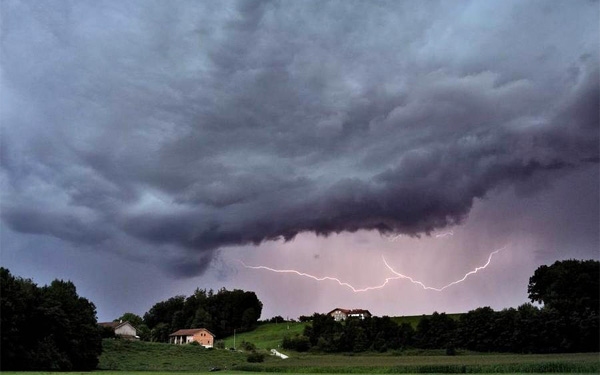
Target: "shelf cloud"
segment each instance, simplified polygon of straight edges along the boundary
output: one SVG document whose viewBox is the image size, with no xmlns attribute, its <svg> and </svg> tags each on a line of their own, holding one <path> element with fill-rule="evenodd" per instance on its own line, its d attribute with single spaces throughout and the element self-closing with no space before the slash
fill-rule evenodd
<svg viewBox="0 0 600 375">
<path fill-rule="evenodd" d="M 464 221 L 476 200 L 501 187 L 527 184 L 534 175 L 544 173 L 549 179 L 562 177 L 561 171 L 599 163 L 599 78 L 597 2 L 412 2 L 382 1 L 375 3 L 344 1 L 275 1 L 173 2 L 155 1 L 89 2 L 3 2 L 1 81 L 2 92 L 1 125 L 2 222 L 15 232 L 53 237 L 88 248 L 156 262 L 178 276 L 191 276 L 206 270 L 216 249 L 279 239 L 291 240 L 301 232 L 327 234 L 365 230 L 421 236 Z"/>
</svg>

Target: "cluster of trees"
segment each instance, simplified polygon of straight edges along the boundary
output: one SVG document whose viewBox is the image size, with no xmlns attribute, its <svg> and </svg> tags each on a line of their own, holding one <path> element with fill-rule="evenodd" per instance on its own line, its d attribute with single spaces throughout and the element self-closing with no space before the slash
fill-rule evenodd
<svg viewBox="0 0 600 375">
<path fill-rule="evenodd" d="M 13 276 L 7 268 L 0 268 L 0 323 L 1 337 L 0 364 L 1 370 L 35 370 L 86 371 L 95 369 L 102 350 L 100 332 L 97 326 L 95 305 L 84 298 L 78 296 L 75 285 L 69 281 L 55 280 L 50 285 L 39 287 L 30 280 Z"/>
<path fill-rule="evenodd" d="M 39 287 L 30 280 L 13 276 L 8 269 L 0 267 L 0 328 L 1 334 L 0 349 L 0 370 L 32 370 L 87 371 L 95 369 L 102 350 L 102 337 L 115 337 L 112 329 L 98 326 L 95 305 L 77 294 L 75 285 L 71 281 L 54 280 L 50 285 Z M 219 337 L 231 335 L 236 328 L 240 333 L 255 328 L 262 311 L 262 304 L 254 293 L 241 290 L 229 291 L 223 288 L 217 292 L 198 289 L 189 297 L 179 296 L 157 303 L 142 317 L 132 313 L 126 313 L 114 320 L 128 321 L 136 328 L 140 339 L 167 342 L 170 334 L 179 329 L 202 327 L 209 329 Z"/>
<path fill-rule="evenodd" d="M 458 322 L 443 314 L 434 314 L 421 320 L 415 332 L 415 346 L 421 348 L 446 348 L 451 350 L 456 347 L 483 352 L 544 353 L 573 352 L 590 352 L 599 350 L 599 318 L 597 312 L 583 311 L 564 315 L 552 308 L 538 308 L 530 304 L 524 304 L 516 309 L 512 308 L 496 311 L 488 307 L 478 308 L 460 316 Z"/>
<path fill-rule="evenodd" d="M 262 304 L 254 292 L 245 291 L 236 289 L 231 291 L 222 289 L 215 293 L 211 290 L 197 289 L 190 297 L 176 296 L 164 301 L 155 304 L 143 317 L 143 324 L 149 331 L 151 341 L 167 342 L 170 334 L 180 329 L 204 327 L 220 338 L 232 335 L 235 329 L 239 332 L 249 331 L 255 328 L 262 311 Z"/>
<path fill-rule="evenodd" d="M 406 323 L 399 325 L 387 317 L 360 319 L 349 319 L 344 322 L 335 322 L 331 316 L 320 314 L 312 315 L 312 325 L 306 327 L 303 335 L 284 338 L 283 348 L 305 351 L 311 348 L 327 352 L 342 352 L 383 351 L 402 348 L 445 349 L 450 355 L 458 348 L 487 352 L 543 353 L 600 351 L 599 334 L 600 261 L 567 260 L 538 268 L 530 279 L 528 289 L 530 300 L 544 304 L 541 308 L 528 304 L 495 312 L 491 307 L 482 307 L 461 315 L 458 320 L 437 312 L 430 316 L 423 316 L 416 328 Z"/>
<path fill-rule="evenodd" d="M 411 325 L 406 323 L 399 325 L 388 317 L 373 317 L 362 320 L 357 318 L 350 318 L 343 322 L 336 322 L 331 316 L 324 314 L 314 314 L 311 319 L 312 324 L 306 326 L 303 335 L 283 338 L 282 348 L 300 351 L 306 351 L 312 348 L 327 352 L 361 352 L 371 350 L 383 352 L 389 349 L 399 349 L 413 345 L 414 330 Z"/>
</svg>

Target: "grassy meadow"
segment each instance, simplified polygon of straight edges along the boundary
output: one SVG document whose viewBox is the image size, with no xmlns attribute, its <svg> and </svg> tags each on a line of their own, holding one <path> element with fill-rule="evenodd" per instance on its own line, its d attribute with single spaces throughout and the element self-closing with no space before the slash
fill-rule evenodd
<svg viewBox="0 0 600 375">
<path fill-rule="evenodd" d="M 453 356 L 431 355 L 399 355 L 395 354 L 375 355 L 314 355 L 310 354 L 296 355 L 286 360 L 268 357 L 264 363 L 252 364 L 245 362 L 245 354 L 226 350 L 208 350 L 197 347 L 171 345 L 176 350 L 168 350 L 168 344 L 153 344 L 143 343 L 143 345 L 128 345 L 127 356 L 115 369 L 109 370 L 102 366 L 108 358 L 115 358 L 114 349 L 126 349 L 120 345 L 109 347 L 102 360 L 100 370 L 94 373 L 105 375 L 137 374 L 142 375 L 168 375 L 206 373 L 211 367 L 220 363 L 221 373 L 255 373 L 288 374 L 292 373 L 311 374 L 323 373 L 340 374 L 378 374 L 401 373 L 407 374 L 428 373 L 501 373 L 506 374 L 529 373 L 578 373 L 599 374 L 600 364 L 598 353 L 533 355 L 471 354 Z M 33 375 L 56 374 L 48 372 L 4 372 L 1 374 L 29 374 Z M 158 349 L 164 349 L 167 354 L 157 354 Z M 71 374 L 87 374 L 79 372 Z M 242 362 L 235 362 L 241 358 Z M 174 366 L 175 361 L 180 363 Z"/>
<path fill-rule="evenodd" d="M 505 354 L 485 354 L 462 352 L 455 356 L 447 356 L 441 351 L 414 351 L 392 352 L 380 354 L 324 354 L 285 352 L 291 358 L 284 360 L 267 354 L 263 363 L 247 363 L 247 354 L 239 351 L 208 349 L 198 346 L 140 342 L 121 340 L 103 340 L 104 350 L 100 360 L 99 369 L 105 375 L 121 372 L 151 371 L 153 375 L 166 374 L 175 374 L 179 372 L 195 373 L 206 372 L 212 367 L 218 367 L 228 372 L 237 371 L 280 373 L 453 373 L 600 373 L 600 360 L 598 353 L 531 355 Z M 285 324 L 271 324 L 276 327 L 262 327 L 263 333 L 256 334 L 257 341 L 247 340 L 265 348 L 259 350 L 266 354 L 275 333 L 285 334 L 289 331 L 301 329 L 301 322 L 288 330 Z"/>
<path fill-rule="evenodd" d="M 507 354 L 467 354 L 454 356 L 438 355 L 404 355 L 397 353 L 380 355 L 371 354 L 361 355 L 296 355 L 287 360 L 271 361 L 262 364 L 244 365 L 244 369 L 269 372 L 294 373 L 600 373 L 599 353 L 577 354 L 525 355 Z"/>
<path fill-rule="evenodd" d="M 292 336 L 296 334 L 302 334 L 307 323 L 293 322 L 289 323 L 285 322 L 283 323 L 271 323 L 261 324 L 253 331 L 236 334 L 236 348 L 239 348 L 240 344 L 244 341 L 253 343 L 257 348 L 267 350 L 274 349 L 278 349 L 282 342 L 283 338 L 287 335 Z M 227 348 L 234 348 L 234 337 L 231 336 L 224 339 L 226 349 Z"/>
</svg>

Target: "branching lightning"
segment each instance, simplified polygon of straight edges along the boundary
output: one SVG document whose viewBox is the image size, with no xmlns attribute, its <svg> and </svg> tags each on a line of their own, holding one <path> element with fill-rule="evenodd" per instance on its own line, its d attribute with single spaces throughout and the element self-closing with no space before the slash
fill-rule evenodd
<svg viewBox="0 0 600 375">
<path fill-rule="evenodd" d="M 450 231 L 439 233 L 434 236 L 437 238 L 442 238 L 455 235 L 454 234 L 453 231 L 450 230 Z"/>
<path fill-rule="evenodd" d="M 363 288 L 356 288 L 347 282 L 343 282 L 337 278 L 328 276 L 319 277 L 295 270 L 287 269 L 276 269 L 264 266 L 250 266 L 239 260 L 240 263 L 246 268 L 260 270 L 258 269 L 266 270 L 277 273 L 290 273 L 305 277 L 307 277 L 317 281 L 335 281 L 338 285 L 346 287 L 350 289 L 355 293 L 364 292 L 377 289 L 380 289 L 386 286 L 389 282 L 389 281 L 401 278 L 400 276 L 387 277 L 381 285 Z"/>
<path fill-rule="evenodd" d="M 491 262 L 493 256 L 504 249 L 504 247 L 490 253 L 486 263 L 465 274 L 461 279 L 452 282 L 444 286 L 439 288 L 428 286 L 422 282 L 414 279 L 411 277 L 400 273 L 396 271 L 387 263 L 386 259 L 382 256 L 383 262 L 390 272 L 391 272 L 396 276 L 387 277 L 383 283 L 379 285 L 362 288 L 357 288 L 349 283 L 334 277 L 328 276 L 319 277 L 292 269 L 276 269 L 265 266 L 251 266 L 246 264 L 240 260 L 239 261 L 245 268 L 259 270 L 265 270 L 277 273 L 289 273 L 294 274 L 312 279 L 316 281 L 334 281 L 339 285 L 350 289 L 355 293 L 359 293 L 384 288 L 392 280 L 404 279 L 408 280 L 412 283 L 420 286 L 425 290 L 430 290 L 440 292 L 452 286 L 460 283 L 464 281 L 470 276 L 486 268 Z"/>
<path fill-rule="evenodd" d="M 440 292 L 449 287 L 460 283 L 466 280 L 469 276 L 474 274 L 481 270 L 486 268 L 491 262 L 493 256 L 505 248 L 501 248 L 490 253 L 490 254 L 486 263 L 482 266 L 477 267 L 473 270 L 467 273 L 460 279 L 452 282 L 440 288 L 431 287 L 426 285 L 420 281 L 414 279 L 409 276 L 404 275 L 399 273 L 392 268 L 383 257 L 383 261 L 387 268 L 393 273 L 400 279 L 406 279 L 413 283 L 418 285 L 427 290 L 431 290 L 435 291 Z"/>
</svg>

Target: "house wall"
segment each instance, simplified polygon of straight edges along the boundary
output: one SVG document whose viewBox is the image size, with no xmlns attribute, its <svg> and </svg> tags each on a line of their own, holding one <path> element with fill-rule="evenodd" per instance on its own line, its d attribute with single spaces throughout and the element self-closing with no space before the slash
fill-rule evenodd
<svg viewBox="0 0 600 375">
<path fill-rule="evenodd" d="M 115 334 L 118 335 L 131 336 L 135 336 L 137 335 L 136 331 L 134 327 L 128 324 L 126 324 L 122 326 L 115 329 Z"/>
<path fill-rule="evenodd" d="M 204 330 L 197 333 L 193 336 L 193 340 L 206 347 L 213 347 L 214 339 L 214 337 L 208 331 Z"/>
<path fill-rule="evenodd" d="M 348 317 L 347 316 L 344 312 L 339 310 L 336 310 L 332 312 L 331 315 L 336 321 L 344 320 Z"/>
</svg>

